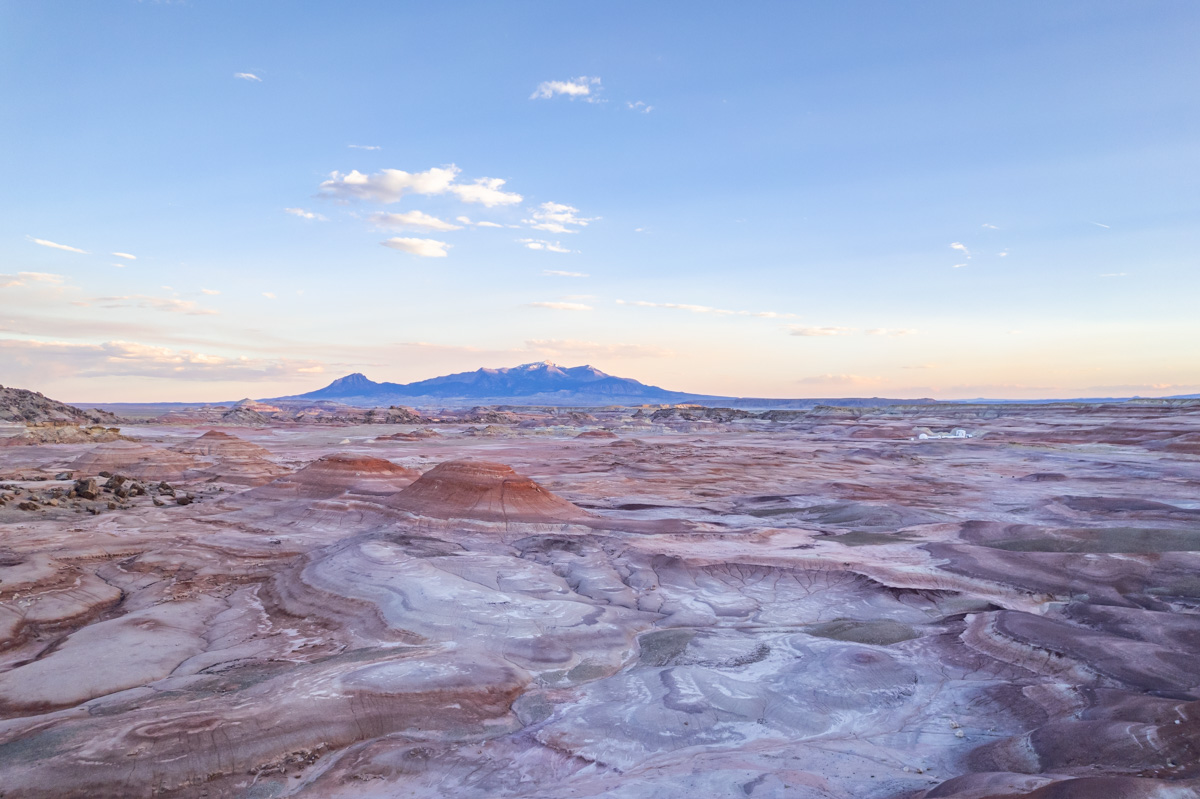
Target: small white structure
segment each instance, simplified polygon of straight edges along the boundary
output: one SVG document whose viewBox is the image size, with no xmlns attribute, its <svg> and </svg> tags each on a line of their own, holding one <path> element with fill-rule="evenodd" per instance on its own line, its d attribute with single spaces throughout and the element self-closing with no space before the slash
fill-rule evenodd
<svg viewBox="0 0 1200 799">
<path fill-rule="evenodd" d="M 913 440 L 943 439 L 950 438 L 958 439 L 971 438 L 972 434 L 963 428 L 955 428 L 948 432 L 935 432 L 928 428 L 919 428 L 916 436 Z"/>
</svg>

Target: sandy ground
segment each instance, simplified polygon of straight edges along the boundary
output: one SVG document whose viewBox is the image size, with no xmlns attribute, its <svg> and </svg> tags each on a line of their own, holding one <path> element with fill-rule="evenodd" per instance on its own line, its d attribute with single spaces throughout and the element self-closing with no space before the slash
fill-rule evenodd
<svg viewBox="0 0 1200 799">
<path fill-rule="evenodd" d="M 770 798 L 1197 797 L 1200 782 L 1200 404 L 1099 406 L 941 407 L 794 414 L 781 421 L 629 418 L 627 413 L 580 426 L 433 425 L 439 437 L 379 440 L 407 426 L 225 428 L 134 426 L 121 431 L 133 441 L 0 448 L 0 797 L 705 797 Z M 972 438 L 914 440 L 918 430 L 967 429 Z M 77 480 L 96 478 L 96 498 L 80 497 Z"/>
</svg>

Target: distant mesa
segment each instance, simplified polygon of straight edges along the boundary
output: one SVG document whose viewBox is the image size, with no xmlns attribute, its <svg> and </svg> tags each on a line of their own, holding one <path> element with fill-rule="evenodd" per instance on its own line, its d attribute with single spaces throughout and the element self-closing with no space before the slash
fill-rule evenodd
<svg viewBox="0 0 1200 799">
<path fill-rule="evenodd" d="M 418 515 L 439 518 L 458 518 L 497 522 L 542 523 L 566 524 L 589 519 L 590 515 L 577 506 L 553 494 L 531 479 L 519 474 L 507 465 L 485 461 L 459 460 L 443 463 L 432 469 L 389 501 L 389 506 Z"/>
<path fill-rule="evenodd" d="M 271 499 L 301 499 L 318 500 L 331 499 L 348 494 L 375 496 L 387 496 L 395 494 L 418 478 L 420 473 L 384 459 L 346 454 L 331 454 L 323 457 L 296 472 L 284 476 L 245 494 L 248 498 Z"/>
</svg>

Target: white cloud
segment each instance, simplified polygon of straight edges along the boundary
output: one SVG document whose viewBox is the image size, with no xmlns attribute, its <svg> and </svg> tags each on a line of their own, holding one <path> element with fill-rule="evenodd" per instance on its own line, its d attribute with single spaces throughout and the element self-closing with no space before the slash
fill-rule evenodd
<svg viewBox="0 0 1200 799">
<path fill-rule="evenodd" d="M 1008 252 L 1007 250 L 1004 250 L 998 253 L 997 252 L 997 257 L 1007 257 L 1009 253 Z"/>
<path fill-rule="evenodd" d="M 593 87 L 597 93 L 601 90 L 601 78 L 582 76 L 564 81 L 545 81 L 539 84 L 529 99 L 550 99 L 557 96 L 565 96 L 572 100 L 581 98 L 589 102 L 594 102 L 598 99 L 593 93 Z"/>
<path fill-rule="evenodd" d="M 533 218 L 522 221 L 536 229 L 559 234 L 579 232 L 569 226 L 582 227 L 586 226 L 598 218 L 582 218 L 577 216 L 578 209 L 567 205 L 551 202 L 544 202 L 531 214 Z"/>
<path fill-rule="evenodd" d="M 650 113 L 654 108 L 653 106 L 649 105 L 642 101 L 638 101 L 634 102 L 627 102 L 626 105 L 628 109 L 644 113 Z"/>
<path fill-rule="evenodd" d="M 299 208 L 285 208 L 284 211 L 289 214 L 294 215 L 307 220 L 327 221 L 326 217 L 318 213 L 312 212 Z"/>
<path fill-rule="evenodd" d="M 788 327 L 790 335 L 802 337 L 826 337 L 831 336 L 846 335 L 854 332 L 854 328 L 838 327 L 808 327 L 796 325 L 791 325 Z"/>
<path fill-rule="evenodd" d="M 221 293 L 219 290 L 215 290 L 202 288 L 201 292 L 207 295 L 218 295 Z"/>
<path fill-rule="evenodd" d="M 556 276 L 580 278 L 588 277 L 589 275 L 585 273 L 557 270 L 544 270 L 542 275 L 551 276 Z"/>
<path fill-rule="evenodd" d="M 730 310 L 700 305 L 672 303 L 660 303 L 641 301 L 628 301 L 617 299 L 616 304 L 644 307 L 672 309 L 707 314 L 745 316 L 763 318 L 795 318 L 795 314 L 770 311 L 758 311 Z"/>
<path fill-rule="evenodd" d="M 369 176 L 354 170 L 348 173 L 333 172 L 319 187 L 319 194 L 336 199 L 360 199 L 386 203 L 398 202 L 404 194 L 438 195 L 451 192 L 464 202 L 481 204 L 488 207 L 521 203 L 522 195 L 502 190 L 505 180 L 498 178 L 479 178 L 468 184 L 458 184 L 454 182 L 462 170 L 452 164 L 447 166 L 416 173 L 395 169 L 385 169 Z"/>
<path fill-rule="evenodd" d="M 966 263 L 962 263 L 960 264 L 956 264 L 952 265 L 952 268 L 959 268 L 967 266 L 967 264 Z"/>
<path fill-rule="evenodd" d="M 404 228 L 413 228 L 440 231 L 447 231 L 460 230 L 462 227 L 416 210 L 403 213 L 376 213 L 369 216 L 370 221 L 378 225 L 397 229 Z"/>
<path fill-rule="evenodd" d="M 1107 229 L 1110 229 L 1110 226 L 1108 225 L 1097 222 L 1092 221 L 1091 224 Z"/>
<path fill-rule="evenodd" d="M 112 266 L 118 268 L 124 268 L 128 265 L 127 264 L 119 263 L 114 263 L 116 262 L 109 264 Z"/>
<path fill-rule="evenodd" d="M 988 223 L 983 223 L 981 227 L 994 230 L 996 230 L 1000 229 L 998 227 L 992 224 Z"/>
<path fill-rule="evenodd" d="M 1098 275 L 1103 278 L 1116 277 L 1122 277 L 1127 276 L 1127 273 L 1121 272 L 1117 273 L 1105 273 Z"/>
<path fill-rule="evenodd" d="M 949 245 L 951 249 L 958 251 L 964 254 L 969 261 L 972 257 L 967 247 L 963 244 L 959 242 L 954 242 Z"/>
<path fill-rule="evenodd" d="M 262 79 L 253 73 L 243 72 L 234 73 L 234 78 L 254 82 L 262 82 Z"/>
<path fill-rule="evenodd" d="M 545 251 L 560 253 L 570 253 L 570 250 L 561 246 L 560 242 L 551 242 L 543 240 L 529 239 L 520 239 L 519 242 L 524 244 L 526 248 L 534 250 Z"/>
<path fill-rule="evenodd" d="M 30 237 L 33 242 L 42 246 L 82 254 L 89 254 L 88 252 L 78 248 L 53 242 L 51 241 Z"/>
<path fill-rule="evenodd" d="M 100 297 L 91 301 L 101 307 L 110 308 L 138 307 L 172 313 L 178 313 L 188 315 L 217 315 L 218 311 L 201 307 L 194 301 L 171 298 L 164 298 L 145 295 L 126 295 L 122 296 Z"/>
<path fill-rule="evenodd" d="M 412 173 L 395 169 L 386 169 L 369 176 L 354 170 L 346 174 L 332 172 L 329 179 L 320 184 L 318 191 L 327 196 L 340 199 L 363 199 L 386 203 L 397 202 L 405 193 L 435 195 L 447 192 L 460 171 L 455 165 L 439 168 L 432 168 L 424 172 Z"/>
<path fill-rule="evenodd" d="M 465 216 L 457 216 L 456 220 L 464 225 L 477 227 L 496 228 L 501 228 L 505 226 L 500 224 L 488 221 L 473 222 L 471 219 Z"/>
<path fill-rule="evenodd" d="M 383 149 L 379 146 L 351 144 L 347 146 L 352 149 L 356 149 L 368 151 L 378 151 Z"/>
<path fill-rule="evenodd" d="M 395 237 L 380 243 L 384 246 L 422 257 L 447 257 L 448 243 L 431 239 Z"/>
<path fill-rule="evenodd" d="M 918 331 L 910 329 L 896 329 L 877 328 L 866 330 L 866 335 L 881 336 L 902 336 L 915 334 Z"/>
<path fill-rule="evenodd" d="M 557 301 L 555 302 L 534 302 L 527 304 L 531 307 L 536 307 L 560 310 L 577 311 L 590 311 L 594 308 L 585 304 L 574 302 L 565 302 Z"/>
<path fill-rule="evenodd" d="M 262 292 L 262 296 L 268 299 L 272 300 L 276 299 L 276 295 L 271 292 Z"/>
<path fill-rule="evenodd" d="M 523 199 L 521 195 L 516 193 L 503 191 L 501 187 L 507 182 L 499 178 L 477 178 L 470 184 L 456 184 L 449 187 L 450 191 L 458 196 L 461 201 L 468 203 L 478 203 L 490 208 L 499 205 L 508 205 L 520 203 Z"/>
<path fill-rule="evenodd" d="M 112 252 L 111 254 L 112 256 L 128 260 L 137 260 L 136 256 L 128 253 L 120 252 Z"/>
</svg>

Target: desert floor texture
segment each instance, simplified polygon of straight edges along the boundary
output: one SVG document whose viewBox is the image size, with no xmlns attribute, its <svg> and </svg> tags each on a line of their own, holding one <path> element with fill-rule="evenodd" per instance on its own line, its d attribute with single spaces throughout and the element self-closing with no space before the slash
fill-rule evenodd
<svg viewBox="0 0 1200 799">
<path fill-rule="evenodd" d="M 322 797 L 881 799 L 1017 797 L 1186 799 L 1200 792 L 1200 403 L 1133 403 L 1116 405 L 934 406 L 792 412 L 774 419 L 689 411 L 503 415 L 492 425 L 123 425 L 117 441 L 0 446 L 0 797 Z M 971 438 L 915 438 L 962 427 Z"/>
</svg>

